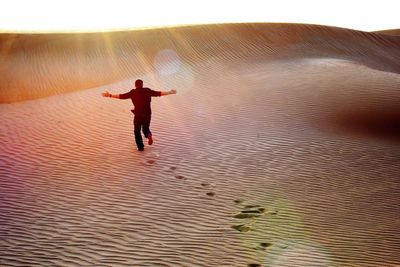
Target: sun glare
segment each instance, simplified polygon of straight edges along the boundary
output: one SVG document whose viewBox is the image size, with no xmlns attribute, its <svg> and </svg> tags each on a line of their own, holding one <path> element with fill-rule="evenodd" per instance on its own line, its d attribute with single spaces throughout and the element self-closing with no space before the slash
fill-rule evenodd
<svg viewBox="0 0 400 267">
<path fill-rule="evenodd" d="M 96 0 L 61 0 L 57 1 L 47 0 L 11 0 L 2 1 L 0 15 L 0 31 L 6 32 L 15 31 L 38 31 L 42 32 L 57 31 L 101 31 L 134 28 L 169 26 L 191 24 L 244 22 L 281 22 L 317 24 L 349 28 L 367 31 L 400 28 L 400 21 L 398 17 L 398 0 L 363 1 L 351 0 L 322 1 L 314 0 L 282 0 L 278 1 L 266 0 L 250 0 L 246 1 L 216 0 L 191 1 L 173 0 L 166 1 L 156 0 L 131 1 L 127 0 L 108 0 L 104 1 Z"/>
</svg>

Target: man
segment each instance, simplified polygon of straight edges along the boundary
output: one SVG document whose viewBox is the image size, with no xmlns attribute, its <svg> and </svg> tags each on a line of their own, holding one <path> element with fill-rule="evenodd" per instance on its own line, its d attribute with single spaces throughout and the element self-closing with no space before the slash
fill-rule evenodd
<svg viewBox="0 0 400 267">
<path fill-rule="evenodd" d="M 144 151 L 144 146 L 142 138 L 141 131 L 142 130 L 144 135 L 148 140 L 148 144 L 152 145 L 153 141 L 152 134 L 150 130 L 151 112 L 151 97 L 156 97 L 168 95 L 172 94 L 176 94 L 176 90 L 173 89 L 169 91 L 155 91 L 148 88 L 144 88 L 142 80 L 139 79 L 135 81 L 135 89 L 123 94 L 111 94 L 107 91 L 101 94 L 104 97 L 108 97 L 120 99 L 131 99 L 134 106 L 134 110 L 132 110 L 134 117 L 134 132 L 136 144 L 139 151 Z"/>
</svg>

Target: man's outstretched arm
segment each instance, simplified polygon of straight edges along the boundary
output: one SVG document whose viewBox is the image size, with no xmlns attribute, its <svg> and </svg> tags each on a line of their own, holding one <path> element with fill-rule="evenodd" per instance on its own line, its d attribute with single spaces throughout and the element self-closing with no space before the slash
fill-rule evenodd
<svg viewBox="0 0 400 267">
<path fill-rule="evenodd" d="M 103 97 L 107 97 L 120 99 L 120 95 L 118 94 L 112 94 L 107 91 L 105 92 L 103 92 L 102 95 Z"/>
<path fill-rule="evenodd" d="M 172 94 L 176 94 L 178 92 L 174 89 L 169 90 L 171 91 L 161 91 L 161 96 L 164 96 Z"/>
</svg>

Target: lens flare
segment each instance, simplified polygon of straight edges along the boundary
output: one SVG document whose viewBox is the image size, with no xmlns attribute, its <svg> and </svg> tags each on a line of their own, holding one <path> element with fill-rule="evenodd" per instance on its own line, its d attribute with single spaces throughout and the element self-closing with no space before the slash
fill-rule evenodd
<svg viewBox="0 0 400 267">
<path fill-rule="evenodd" d="M 291 240 L 292 241 L 285 241 L 286 245 L 283 247 L 279 247 L 275 250 L 271 250 L 265 260 L 266 266 L 275 267 L 305 266 L 311 266 L 330 267 L 334 266 L 333 262 L 330 259 L 329 254 L 325 251 L 321 245 L 312 242 Z"/>
<path fill-rule="evenodd" d="M 154 67 L 158 82 L 161 88 L 179 88 L 180 94 L 186 92 L 192 88 L 194 79 L 193 74 L 192 68 L 182 60 L 176 52 L 170 49 L 165 49 L 158 52 L 154 58 Z"/>
</svg>

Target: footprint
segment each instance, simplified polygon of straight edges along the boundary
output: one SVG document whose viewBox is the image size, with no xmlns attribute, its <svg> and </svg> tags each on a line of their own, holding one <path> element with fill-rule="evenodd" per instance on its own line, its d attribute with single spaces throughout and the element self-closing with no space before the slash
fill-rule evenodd
<svg viewBox="0 0 400 267">
<path fill-rule="evenodd" d="M 178 179 L 182 180 L 186 180 L 186 178 L 184 176 L 180 175 L 176 175 L 175 178 Z"/>
<path fill-rule="evenodd" d="M 154 159 L 149 159 L 147 160 L 143 159 L 142 163 L 145 165 L 149 166 L 154 164 L 155 162 L 156 164 L 156 160 Z"/>
<path fill-rule="evenodd" d="M 290 246 L 286 244 L 282 244 L 278 246 L 281 247 L 279 248 L 285 249 L 289 247 Z"/>
<path fill-rule="evenodd" d="M 234 229 L 240 232 L 247 232 L 251 230 L 251 227 L 245 224 L 240 224 L 236 225 L 230 226 Z"/>
<path fill-rule="evenodd" d="M 235 218 L 243 219 L 248 218 L 258 217 L 262 215 L 266 210 L 266 209 L 258 205 L 248 205 L 243 208 L 245 209 L 238 213 L 233 216 Z"/>
<path fill-rule="evenodd" d="M 267 242 L 263 242 L 259 244 L 260 245 L 256 247 L 256 249 L 261 250 L 267 250 L 265 249 L 269 247 L 272 246 L 272 243 Z"/>
<path fill-rule="evenodd" d="M 267 242 L 264 242 L 260 243 L 260 246 L 264 248 L 268 247 L 272 245 L 272 243 Z"/>
<path fill-rule="evenodd" d="M 261 215 L 258 213 L 244 213 L 240 212 L 238 213 L 233 216 L 235 218 L 242 219 L 251 218 L 258 217 Z"/>
<path fill-rule="evenodd" d="M 243 210 L 242 213 L 258 213 L 260 214 L 265 212 L 265 208 L 261 207 L 258 207 L 260 208 L 249 210 Z"/>
<path fill-rule="evenodd" d="M 159 157 L 158 153 L 152 152 L 150 152 L 150 153 L 146 155 L 146 157 L 142 159 L 143 164 L 147 165 L 151 165 L 155 163 L 156 163 L 157 158 Z"/>
<path fill-rule="evenodd" d="M 177 170 L 177 167 L 173 166 L 170 167 L 166 166 L 162 168 L 163 173 L 164 172 L 168 172 L 169 173 L 173 172 Z"/>
</svg>

